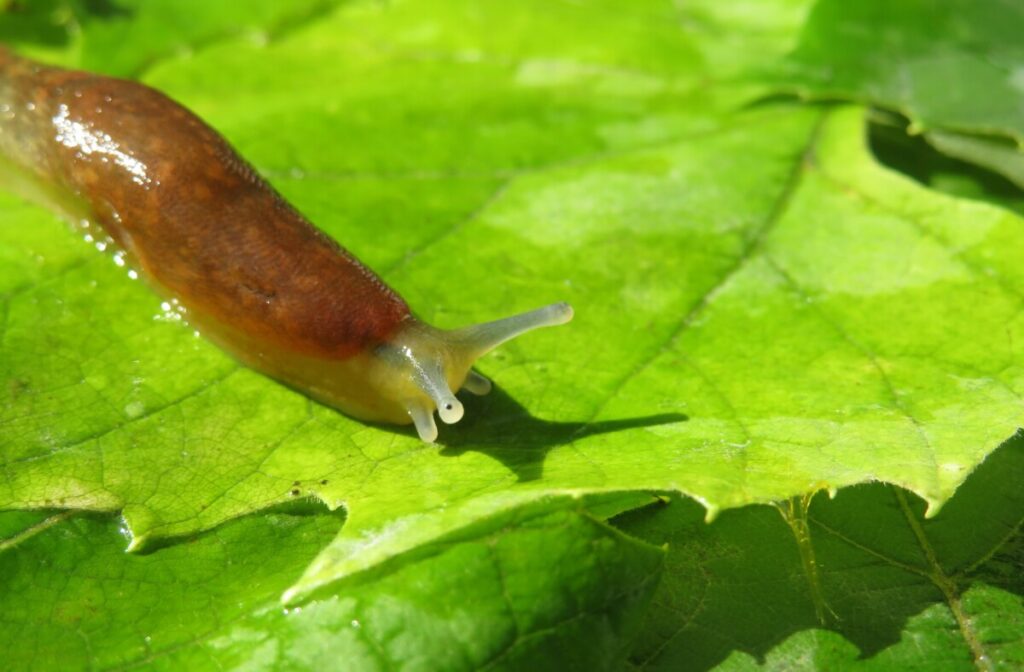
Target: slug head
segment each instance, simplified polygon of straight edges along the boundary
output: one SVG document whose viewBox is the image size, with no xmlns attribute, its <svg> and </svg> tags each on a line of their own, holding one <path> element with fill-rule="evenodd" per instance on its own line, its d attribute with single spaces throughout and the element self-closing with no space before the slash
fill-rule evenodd
<svg viewBox="0 0 1024 672">
<path fill-rule="evenodd" d="M 433 414 L 435 410 L 446 425 L 458 422 L 464 414 L 463 406 L 452 391 L 463 389 L 478 395 L 487 394 L 491 388 L 490 381 L 470 369 L 477 359 L 502 343 L 523 333 L 537 328 L 564 324 L 572 319 L 573 311 L 567 303 L 558 303 L 504 319 L 454 330 L 440 330 L 411 318 L 391 340 L 377 347 L 375 357 L 380 366 L 374 367 L 372 384 L 381 396 L 399 404 L 414 424 L 421 439 L 432 443 L 438 436 Z"/>
</svg>

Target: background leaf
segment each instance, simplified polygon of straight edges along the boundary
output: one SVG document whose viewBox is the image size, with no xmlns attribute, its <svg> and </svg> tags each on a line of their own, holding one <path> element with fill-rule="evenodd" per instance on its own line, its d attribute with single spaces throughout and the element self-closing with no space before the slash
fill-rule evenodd
<svg viewBox="0 0 1024 672">
<path fill-rule="evenodd" d="M 17 669 L 121 668 L 142 665 L 156 669 L 201 669 L 244 665 L 248 669 L 319 668 L 355 670 L 396 669 L 537 669 L 538 665 L 610 670 L 625 652 L 659 576 L 662 552 L 601 524 L 576 505 L 551 500 L 487 523 L 461 539 L 432 545 L 418 563 L 377 572 L 372 579 L 303 608 L 282 609 L 277 596 L 342 523 L 337 516 L 282 513 L 243 519 L 201 536 L 142 556 L 123 553 L 123 532 L 111 517 L 61 515 L 53 525 L 31 527 L 0 552 L 5 588 L 0 599 L 4 614 L 0 637 L 7 665 Z M 25 514 L 0 514 L 0 524 L 6 534 L 26 526 Z"/>
<path fill-rule="evenodd" d="M 873 153 L 883 164 L 907 175 L 932 189 L 960 197 L 991 203 L 1024 214 L 1024 191 L 1014 182 L 1014 165 L 1022 154 L 995 140 L 960 134 L 951 134 L 959 146 L 958 158 L 953 155 L 948 144 L 942 154 L 936 148 L 937 131 L 919 135 L 909 135 L 905 122 L 879 110 L 874 110 L 869 128 L 870 145 Z"/>
<path fill-rule="evenodd" d="M 994 140 L 941 131 L 933 131 L 925 135 L 929 143 L 943 153 L 990 169 L 1004 176 L 1020 188 L 1024 188 L 1024 154 L 1015 147 Z"/>
<path fill-rule="evenodd" d="M 1009 136 L 1020 142 L 1024 139 L 1024 86 L 1021 78 L 1024 50 L 1018 37 L 1024 28 L 1024 8 L 1019 3 L 996 0 L 980 2 L 969 0 L 908 0 L 897 4 L 874 0 L 852 3 L 835 0 L 817 1 L 804 27 L 798 47 L 780 72 L 803 93 L 819 96 L 850 98 L 899 110 L 921 130 L 934 128 Z"/>
<path fill-rule="evenodd" d="M 911 0 L 897 4 L 875 1 L 850 3 L 839 0 L 822 0 L 815 5 L 803 29 L 798 48 L 782 62 L 770 65 L 771 79 L 804 97 L 853 100 L 896 110 L 911 121 L 909 132 L 925 136 L 939 151 L 999 173 L 1020 187 L 1024 182 L 1024 84 L 1024 50 L 1018 37 L 1024 28 L 1024 9 L 1017 3 L 998 0 L 979 2 L 968 0 Z"/>
<path fill-rule="evenodd" d="M 319 18 L 341 4 L 343 0 L 295 0 L 286 4 L 269 0 L 246 0 L 242 6 L 191 0 L 34 0 L 28 2 L 8 1 L 0 26 L 0 42 L 17 46 L 39 58 L 113 76 L 137 78 L 151 65 L 169 57 L 182 57 L 203 46 L 223 40 L 247 39 L 260 43 L 272 40 Z"/>
<path fill-rule="evenodd" d="M 990 667 L 1013 669 L 1024 662 L 1024 585 L 1021 581 L 1024 556 L 1019 533 L 1024 519 L 1024 500 L 1018 484 L 1024 475 L 1024 437 L 1019 435 L 997 450 L 967 481 L 937 519 L 923 519 L 924 503 L 891 486 L 872 484 L 842 490 L 833 498 L 815 496 L 806 514 L 818 581 L 810 581 L 781 511 L 767 505 L 726 512 L 712 525 L 702 523 L 699 508 L 685 501 L 622 515 L 615 521 L 622 529 L 657 543 L 670 543 L 665 575 L 633 659 L 640 669 L 706 669 L 726 659 L 718 670 L 751 669 L 760 658 L 768 669 L 930 669 L 967 670 Z M 815 600 L 820 598 L 824 611 L 816 610 Z"/>
</svg>

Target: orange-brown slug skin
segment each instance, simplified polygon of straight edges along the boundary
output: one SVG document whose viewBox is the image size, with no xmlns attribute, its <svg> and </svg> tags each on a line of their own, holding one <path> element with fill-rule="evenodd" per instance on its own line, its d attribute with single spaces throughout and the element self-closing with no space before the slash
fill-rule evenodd
<svg viewBox="0 0 1024 672">
<path fill-rule="evenodd" d="M 50 67 L 17 57 L 0 46 L 0 154 L 45 191 L 68 213 L 99 225 L 159 292 L 179 300 L 189 321 L 205 335 L 245 363 L 359 419 L 405 424 L 413 422 L 424 441 L 435 439 L 434 409 L 446 423 L 461 419 L 462 407 L 450 390 L 463 388 L 481 394 L 489 391 L 490 382 L 470 369 L 476 358 L 502 342 L 532 328 L 563 323 L 573 316 L 568 304 L 555 304 L 511 318 L 451 331 L 438 330 L 415 319 L 404 300 L 355 257 L 307 221 L 250 167 L 215 130 L 164 94 L 136 82 Z"/>
</svg>

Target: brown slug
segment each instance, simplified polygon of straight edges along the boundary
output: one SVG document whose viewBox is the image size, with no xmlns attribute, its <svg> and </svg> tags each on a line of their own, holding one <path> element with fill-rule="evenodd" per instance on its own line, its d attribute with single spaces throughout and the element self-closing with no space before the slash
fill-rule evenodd
<svg viewBox="0 0 1024 672">
<path fill-rule="evenodd" d="M 223 137 L 188 110 L 156 90 L 136 82 L 50 67 L 19 57 L 0 47 L 0 154 L 67 215 L 99 224 L 133 265 L 160 293 L 177 299 L 187 312 L 187 319 L 207 337 L 246 364 L 358 419 L 415 425 L 421 439 L 430 443 L 438 436 L 433 411 L 446 423 L 458 422 L 464 412 L 452 389 L 485 395 L 492 385 L 471 368 L 476 359 L 503 342 L 533 328 L 565 323 L 573 317 L 571 306 L 562 302 L 504 319 L 454 330 L 439 330 L 416 319 L 403 299 L 346 250 L 307 221 L 243 160 Z"/>
</svg>

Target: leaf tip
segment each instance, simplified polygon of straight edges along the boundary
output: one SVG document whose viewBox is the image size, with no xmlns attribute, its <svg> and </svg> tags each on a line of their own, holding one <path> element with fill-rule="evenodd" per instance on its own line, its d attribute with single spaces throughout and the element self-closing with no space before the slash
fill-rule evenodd
<svg viewBox="0 0 1024 672">
<path fill-rule="evenodd" d="M 294 604 L 300 596 L 301 592 L 300 588 L 296 585 L 288 588 L 282 594 L 280 598 L 281 604 L 286 607 Z"/>
<path fill-rule="evenodd" d="M 148 541 L 148 537 L 144 535 L 140 536 L 132 536 L 126 548 L 126 552 L 133 553 L 141 551 Z"/>
<path fill-rule="evenodd" d="M 945 502 L 944 500 L 936 499 L 926 499 L 927 504 L 925 513 L 924 515 L 925 519 L 931 519 L 938 515 Z"/>
</svg>

